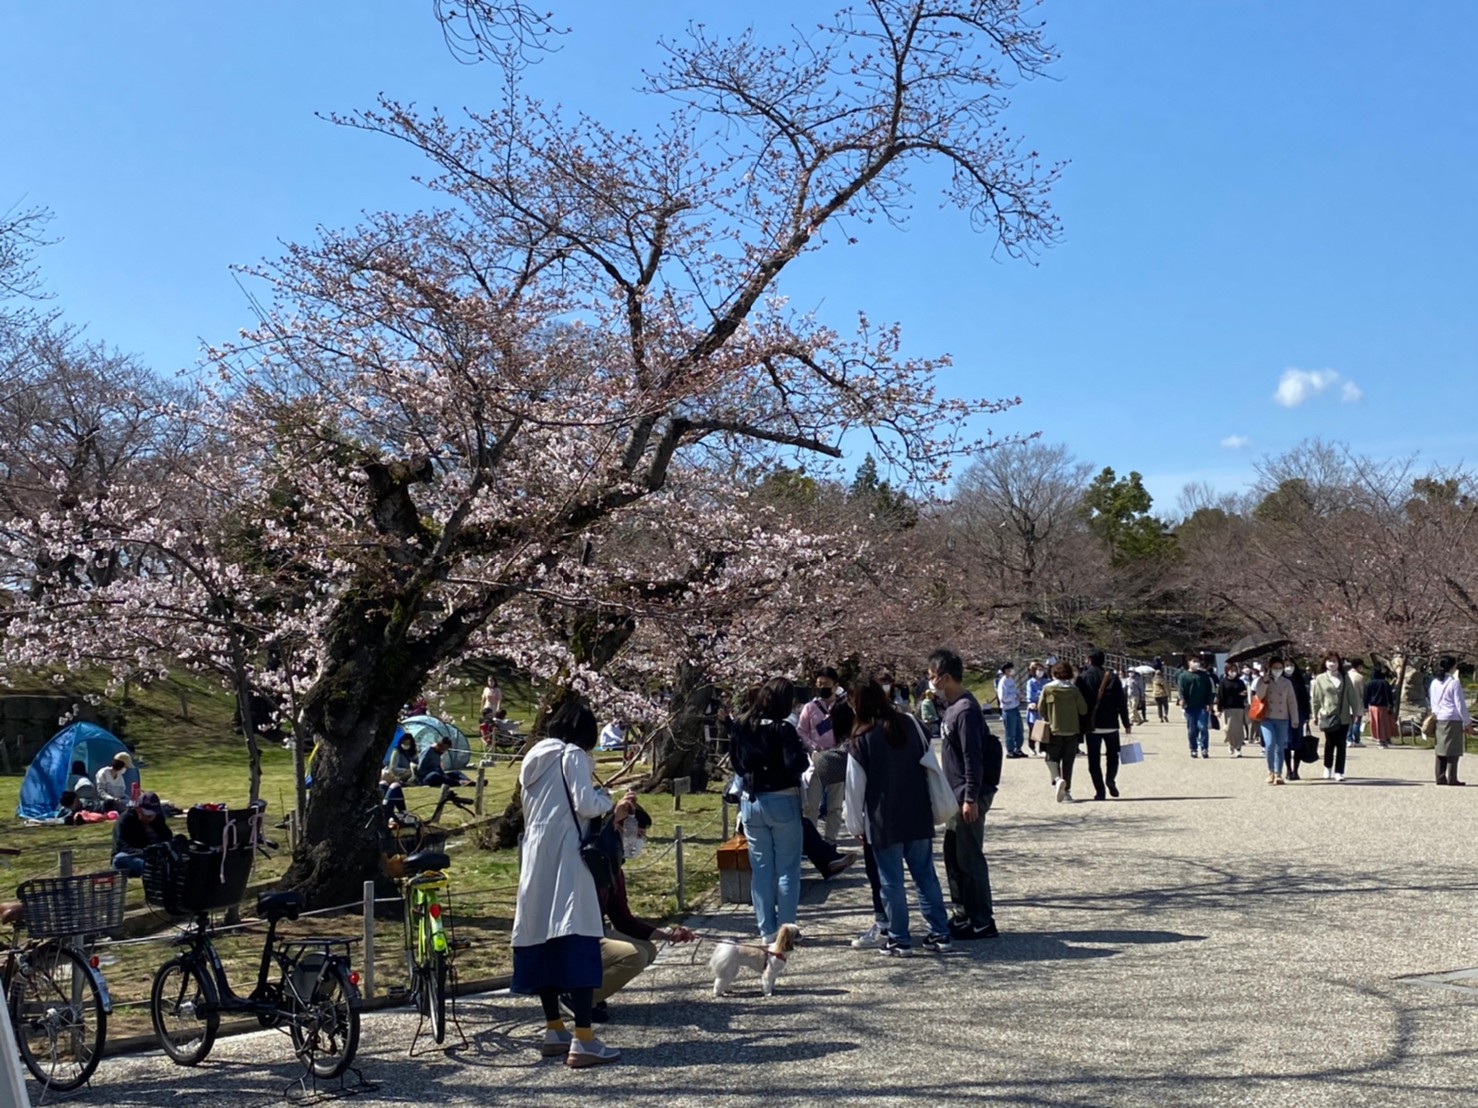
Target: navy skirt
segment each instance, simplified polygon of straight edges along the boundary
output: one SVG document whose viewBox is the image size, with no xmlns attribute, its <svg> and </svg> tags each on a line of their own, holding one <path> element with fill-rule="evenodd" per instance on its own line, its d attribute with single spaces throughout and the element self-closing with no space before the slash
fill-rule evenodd
<svg viewBox="0 0 1478 1108">
<path fill-rule="evenodd" d="M 574 935 L 554 938 L 540 944 L 513 948 L 513 977 L 510 989 L 515 994 L 533 995 L 544 989 L 557 988 L 563 991 L 585 988 L 599 988 L 602 983 L 603 971 L 599 937 Z"/>
</svg>

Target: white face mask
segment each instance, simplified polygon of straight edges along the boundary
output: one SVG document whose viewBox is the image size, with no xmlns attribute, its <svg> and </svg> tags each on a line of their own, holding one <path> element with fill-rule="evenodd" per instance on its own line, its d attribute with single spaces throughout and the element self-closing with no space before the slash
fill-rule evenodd
<svg viewBox="0 0 1478 1108">
<path fill-rule="evenodd" d="M 939 690 L 938 686 L 935 680 L 931 679 L 928 682 L 928 689 L 931 694 L 938 694 Z"/>
<path fill-rule="evenodd" d="M 885 693 L 891 693 L 893 687 L 891 683 L 881 683 L 881 687 Z"/>
<path fill-rule="evenodd" d="M 1284 671 L 1282 667 L 1272 667 L 1270 671 L 1272 677 L 1275 678 L 1281 677 Z"/>
</svg>

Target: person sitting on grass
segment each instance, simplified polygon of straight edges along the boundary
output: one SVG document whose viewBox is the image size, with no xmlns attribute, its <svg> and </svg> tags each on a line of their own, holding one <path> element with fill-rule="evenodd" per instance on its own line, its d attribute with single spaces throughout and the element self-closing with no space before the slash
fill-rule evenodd
<svg viewBox="0 0 1478 1108">
<path fill-rule="evenodd" d="M 456 770 L 446 770 L 443 758 L 452 748 L 452 739 L 442 735 L 422 755 L 416 769 L 416 779 L 418 784 L 425 786 L 446 786 L 471 785 L 471 780 Z"/>
<path fill-rule="evenodd" d="M 96 791 L 103 805 L 109 810 L 124 811 L 128 806 L 130 798 L 130 788 L 126 777 L 133 764 L 131 756 L 125 752 L 118 752 L 110 763 L 98 771 L 95 782 Z"/>
<path fill-rule="evenodd" d="M 657 942 L 686 943 L 697 938 L 692 932 L 679 924 L 663 928 L 633 914 L 629 905 L 624 870 L 616 868 L 611 887 L 599 891 L 598 896 L 602 914 L 608 925 L 600 946 L 603 975 L 601 986 L 595 991 L 591 1018 L 597 1023 L 609 1019 L 607 1000 L 652 964 L 657 956 Z M 651 816 L 639 805 L 633 792 L 628 792 L 616 809 L 616 830 L 622 837 L 627 858 L 634 858 L 640 853 L 652 822 Z M 638 832 L 628 841 L 627 822 L 633 822 Z M 570 1009 L 570 997 L 561 997 L 566 1006 Z"/>
<path fill-rule="evenodd" d="M 128 809 L 115 824 L 113 867 L 122 871 L 142 874 L 142 853 L 150 846 L 169 841 L 173 836 L 163 812 L 163 805 L 157 793 L 150 791 L 141 794 L 137 804 Z"/>
</svg>

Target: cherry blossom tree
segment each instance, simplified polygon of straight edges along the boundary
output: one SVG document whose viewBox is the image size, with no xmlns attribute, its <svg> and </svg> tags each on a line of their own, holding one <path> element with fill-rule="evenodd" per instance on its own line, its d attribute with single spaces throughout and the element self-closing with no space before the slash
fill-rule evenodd
<svg viewBox="0 0 1478 1108">
<path fill-rule="evenodd" d="M 433 206 L 423 213 L 377 215 L 246 270 L 261 283 L 260 323 L 239 340 L 208 351 L 216 381 L 190 421 L 214 452 L 215 481 L 183 511 L 162 493 L 147 498 L 128 535 L 137 548 L 168 552 L 168 570 L 134 575 L 145 611 L 181 588 L 180 607 L 211 611 L 216 579 L 228 585 L 232 620 L 251 612 L 250 651 L 289 641 L 303 650 L 295 727 L 318 743 L 313 792 L 290 878 L 320 904 L 352 898 L 376 861 L 361 816 L 377 802 L 377 764 L 401 710 L 437 672 L 480 649 L 550 666 L 571 689 L 598 694 L 611 660 L 557 642 L 539 605 L 575 599 L 601 612 L 644 592 L 696 609 L 730 610 L 765 594 L 776 614 L 828 553 L 743 507 L 724 479 L 738 467 L 804 456 L 832 460 L 865 443 L 892 480 L 910 487 L 944 479 L 967 421 L 1009 405 L 941 396 L 934 375 L 947 359 L 908 356 L 899 329 L 861 314 L 847 331 L 789 307 L 778 284 L 783 272 L 824 246 L 834 253 L 875 224 L 904 222 L 915 185 L 936 182 L 996 251 L 1019 258 L 1052 242 L 1058 228 L 1046 195 L 1057 174 L 1004 129 L 1007 79 L 1038 74 L 1052 59 L 1041 32 L 1014 0 L 932 4 L 876 0 L 789 42 L 766 47 L 751 32 L 720 40 L 699 27 L 673 43 L 647 89 L 675 106 L 669 121 L 648 134 L 622 133 L 523 96 L 457 121 L 390 102 L 338 122 L 408 143 L 430 159 Z M 754 662 L 738 620 L 703 639 L 714 654 Z M 79 527 L 53 527 L 55 552 L 86 545 Z M 182 554 L 198 548 L 199 573 L 185 583 Z M 664 635 L 644 647 L 656 667 Z M 637 660 L 632 638 L 615 649 Z"/>
</svg>

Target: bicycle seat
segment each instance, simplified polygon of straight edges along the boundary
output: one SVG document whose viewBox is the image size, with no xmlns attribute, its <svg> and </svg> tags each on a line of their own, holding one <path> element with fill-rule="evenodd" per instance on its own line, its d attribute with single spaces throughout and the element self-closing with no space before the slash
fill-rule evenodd
<svg viewBox="0 0 1478 1108">
<path fill-rule="evenodd" d="M 303 903 L 302 893 L 294 891 L 259 894 L 257 902 L 257 915 L 270 921 L 286 920 L 296 920 L 299 916 Z"/>
<path fill-rule="evenodd" d="M 0 924 L 6 925 L 15 924 L 24 920 L 24 906 L 18 902 L 7 902 L 0 905 Z"/>
<path fill-rule="evenodd" d="M 433 870 L 442 870 L 450 866 L 450 859 L 448 855 L 442 852 L 432 851 L 420 851 L 405 857 L 403 864 L 403 870 L 408 875 L 417 874 Z"/>
</svg>

